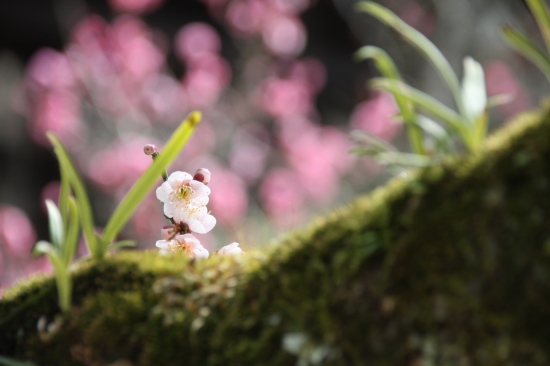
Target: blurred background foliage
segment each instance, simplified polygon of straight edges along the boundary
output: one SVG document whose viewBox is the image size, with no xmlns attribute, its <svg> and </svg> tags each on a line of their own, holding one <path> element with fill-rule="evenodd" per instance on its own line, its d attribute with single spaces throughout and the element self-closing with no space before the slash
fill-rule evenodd
<svg viewBox="0 0 550 366">
<path fill-rule="evenodd" d="M 57 162 L 45 137 L 46 130 L 54 130 L 68 147 L 90 190 L 97 222 L 103 225 L 117 203 L 151 161 L 142 151 L 145 143 L 161 145 L 190 110 L 201 109 L 205 118 L 191 142 L 170 170 L 194 171 L 202 166 L 212 170 L 211 210 L 219 222 L 212 234 L 200 236 L 209 251 L 236 240 L 245 248 L 267 243 L 277 234 L 304 223 L 314 214 L 321 214 L 384 182 L 390 175 L 372 160 L 350 156 L 350 130 L 359 128 L 408 151 L 402 125 L 395 119 L 396 105 L 390 94 L 366 89 L 365 82 L 378 74 L 370 62 L 354 62 L 353 53 L 364 44 L 375 45 L 389 52 L 407 83 L 452 106 L 452 97 L 441 80 L 417 52 L 376 19 L 356 11 L 352 0 L 48 0 L 38 1 L 25 0 L 0 4 L 0 289 L 31 273 L 50 269 L 44 259 L 32 259 L 29 252 L 36 241 L 47 237 L 45 198 L 55 199 L 59 189 Z M 491 110 L 491 130 L 515 114 L 536 105 L 549 88 L 541 72 L 506 45 L 499 32 L 505 24 L 521 29 L 540 42 L 538 29 L 523 0 L 387 0 L 379 1 L 434 42 L 460 76 L 463 57 L 471 56 L 483 65 L 489 95 L 511 94 L 514 101 Z M 122 235 L 137 240 L 140 248 L 153 248 L 164 222 L 160 205 L 152 191 Z M 79 255 L 86 255 L 81 244 Z"/>
</svg>

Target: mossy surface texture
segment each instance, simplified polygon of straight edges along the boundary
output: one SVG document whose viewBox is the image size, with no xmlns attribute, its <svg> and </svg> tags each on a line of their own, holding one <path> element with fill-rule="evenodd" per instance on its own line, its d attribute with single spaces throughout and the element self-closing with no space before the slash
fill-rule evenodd
<svg viewBox="0 0 550 366">
<path fill-rule="evenodd" d="M 493 136 L 481 153 L 414 173 L 410 177 L 393 180 L 389 184 L 299 231 L 264 252 L 250 252 L 246 256 L 212 259 L 196 263 L 173 257 L 161 257 L 154 251 L 118 253 L 103 261 L 86 263 L 74 272 L 74 299 L 71 311 L 62 315 L 58 309 L 55 285 L 51 278 L 39 279 L 8 291 L 0 304 L 0 354 L 45 365 L 317 365 L 550 365 L 550 118 L 547 112 L 525 114 Z M 40 317 L 55 325 L 36 331 Z"/>
</svg>

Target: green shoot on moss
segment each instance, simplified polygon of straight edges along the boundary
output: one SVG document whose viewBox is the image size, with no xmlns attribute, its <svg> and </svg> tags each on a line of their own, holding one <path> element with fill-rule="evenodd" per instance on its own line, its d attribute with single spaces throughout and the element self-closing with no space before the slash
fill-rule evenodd
<svg viewBox="0 0 550 366">
<path fill-rule="evenodd" d="M 69 209 L 69 214 L 66 219 L 67 224 L 64 224 L 61 213 L 55 203 L 50 200 L 46 200 L 46 204 L 48 212 L 50 239 L 53 243 L 45 241 L 39 241 L 32 250 L 35 255 L 47 255 L 51 262 L 54 268 L 59 299 L 59 305 L 62 311 L 69 311 L 71 303 L 72 284 L 69 271 L 69 267 L 77 246 L 79 229 L 78 209 L 73 198 L 68 196 L 68 191 L 61 194 L 67 193 L 67 205 Z"/>
<path fill-rule="evenodd" d="M 372 59 L 383 77 L 370 80 L 369 87 L 387 91 L 393 95 L 400 110 L 400 115 L 406 127 L 413 154 L 406 154 L 398 151 L 380 150 L 372 145 L 372 138 L 365 138 L 366 132 L 354 132 L 355 140 L 361 145 L 351 151 L 363 155 L 371 155 L 384 165 L 408 168 L 435 164 L 444 157 L 457 153 L 453 150 L 452 137 L 457 136 L 467 151 L 474 152 L 483 145 L 487 134 L 488 108 L 492 106 L 488 101 L 485 85 L 483 69 L 479 63 L 469 57 L 464 58 L 464 67 L 463 78 L 461 82 L 439 49 L 422 34 L 402 21 L 398 16 L 382 6 L 373 2 L 368 1 L 357 3 L 357 9 L 373 16 L 398 33 L 410 44 L 420 52 L 435 69 L 449 87 L 457 107 L 457 112 L 434 98 L 410 86 L 403 82 L 394 63 L 386 52 L 374 46 L 364 46 L 356 52 L 356 59 Z"/>
</svg>

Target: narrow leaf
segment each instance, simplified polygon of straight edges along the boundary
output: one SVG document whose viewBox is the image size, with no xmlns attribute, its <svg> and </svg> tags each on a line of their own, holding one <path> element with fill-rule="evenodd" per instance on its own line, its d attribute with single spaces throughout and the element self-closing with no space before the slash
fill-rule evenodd
<svg viewBox="0 0 550 366">
<path fill-rule="evenodd" d="M 51 243 L 44 241 L 39 241 L 33 249 L 33 254 L 42 254 L 47 255 L 53 266 L 57 285 L 59 301 L 59 305 L 62 310 L 66 311 L 70 309 L 72 286 L 70 276 L 68 272 L 68 268 L 57 250 L 53 246 Z"/>
<path fill-rule="evenodd" d="M 78 209 L 76 203 L 73 198 L 69 198 L 68 203 L 69 212 L 68 227 L 67 231 L 66 240 L 62 248 L 63 258 L 65 265 L 68 266 L 72 259 L 76 250 L 78 244 L 79 234 L 79 220 Z"/>
<path fill-rule="evenodd" d="M 134 185 L 118 206 L 106 225 L 102 240 L 102 246 L 105 248 L 113 241 L 131 216 L 141 201 L 153 186 L 166 167 L 174 160 L 190 138 L 201 118 L 200 112 L 192 112 L 187 117 L 173 134 L 165 146 L 162 152 Z"/>
<path fill-rule="evenodd" d="M 487 103 L 487 108 L 493 108 L 493 107 L 509 103 L 515 98 L 512 95 L 508 94 L 500 94 L 498 95 L 492 96 L 488 98 Z"/>
<path fill-rule="evenodd" d="M 0 365 L 3 366 L 37 366 L 36 364 L 30 361 L 20 361 L 5 357 L 1 356 L 0 357 Z"/>
<path fill-rule="evenodd" d="M 404 167 L 413 168 L 418 168 L 430 166 L 432 162 L 429 157 L 416 154 L 405 153 L 395 152 L 383 152 L 375 156 L 376 160 L 385 165 L 396 165 Z"/>
<path fill-rule="evenodd" d="M 384 140 L 372 134 L 363 131 L 357 130 L 351 131 L 351 139 L 356 142 L 362 145 L 360 148 L 361 150 L 377 152 L 394 151 L 398 151 L 393 146 Z"/>
<path fill-rule="evenodd" d="M 502 28 L 502 34 L 505 41 L 513 48 L 536 65 L 550 82 L 550 60 L 541 48 L 533 42 L 524 34 L 519 31 L 507 26 Z"/>
<path fill-rule="evenodd" d="M 62 244 L 64 240 L 64 231 L 63 220 L 59 211 L 57 207 L 54 202 L 48 199 L 45 202 L 47 207 L 48 215 L 50 239 L 53 243 L 56 248 L 61 248 Z"/>
<path fill-rule="evenodd" d="M 413 106 L 409 104 L 407 100 L 401 95 L 397 94 L 393 94 L 406 126 L 410 144 L 414 152 L 420 154 L 425 154 L 425 150 L 423 144 L 423 137 L 421 132 L 415 124 L 416 114 Z M 401 80 L 401 78 L 397 68 L 389 55 L 383 50 L 374 46 L 364 46 L 355 53 L 355 57 L 358 59 L 372 59 L 380 72 L 386 78 L 394 80 Z"/>
<path fill-rule="evenodd" d="M 386 8 L 376 3 L 367 1 L 358 3 L 356 8 L 373 16 L 400 34 L 405 40 L 419 51 L 433 66 L 447 84 L 452 93 L 460 113 L 464 114 L 464 105 L 461 97 L 460 86 L 458 79 L 452 68 L 438 48 L 421 33 L 408 25 L 395 14 Z"/>
<path fill-rule="evenodd" d="M 385 90 L 405 96 L 418 107 L 424 110 L 429 114 L 448 125 L 453 131 L 459 134 L 467 146 L 469 146 L 469 132 L 466 125 L 466 121 L 454 111 L 430 96 L 401 82 L 396 81 L 390 82 L 384 78 L 375 78 L 370 80 L 370 85 L 375 88 Z"/>
<path fill-rule="evenodd" d="M 62 216 L 63 220 L 64 227 L 67 228 L 68 212 L 67 202 L 70 192 L 70 183 L 68 179 L 64 170 L 60 168 L 60 176 L 61 184 L 58 202 L 58 206 Z"/>
<path fill-rule="evenodd" d="M 123 240 L 111 244 L 108 248 L 109 251 L 114 250 L 115 250 L 126 247 L 134 247 L 136 246 L 136 242 L 132 240 Z"/>
<path fill-rule="evenodd" d="M 54 148 L 54 150 L 60 163 L 60 167 L 64 172 L 72 187 L 75 195 L 84 235 L 90 252 L 94 258 L 101 258 L 104 254 L 98 244 L 98 239 L 94 232 L 94 225 L 91 207 L 85 187 L 80 177 L 77 172 L 73 163 L 65 147 L 58 137 L 53 132 L 48 132 L 47 135 Z"/>
<path fill-rule="evenodd" d="M 548 52 L 550 52 L 550 17 L 546 8 L 545 4 L 543 0 L 525 0 L 530 9 L 535 19 L 543 37 L 546 47 Z"/>
</svg>

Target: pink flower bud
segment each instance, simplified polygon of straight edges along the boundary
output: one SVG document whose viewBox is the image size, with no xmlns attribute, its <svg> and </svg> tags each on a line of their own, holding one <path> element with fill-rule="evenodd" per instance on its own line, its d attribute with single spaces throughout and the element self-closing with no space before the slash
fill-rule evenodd
<svg viewBox="0 0 550 366">
<path fill-rule="evenodd" d="M 206 185 L 210 182 L 211 174 L 209 170 L 205 168 L 201 168 L 197 170 L 193 178 L 193 180 L 195 180 L 201 182 Z"/>
<path fill-rule="evenodd" d="M 161 230 L 161 236 L 164 240 L 168 241 L 174 238 L 174 237 L 177 233 L 176 229 L 174 225 L 167 225 L 169 226 L 164 226 Z"/>
<path fill-rule="evenodd" d="M 153 155 L 158 154 L 158 150 L 156 146 L 152 144 L 148 144 L 144 146 L 144 152 L 145 154 L 150 156 Z"/>
</svg>

